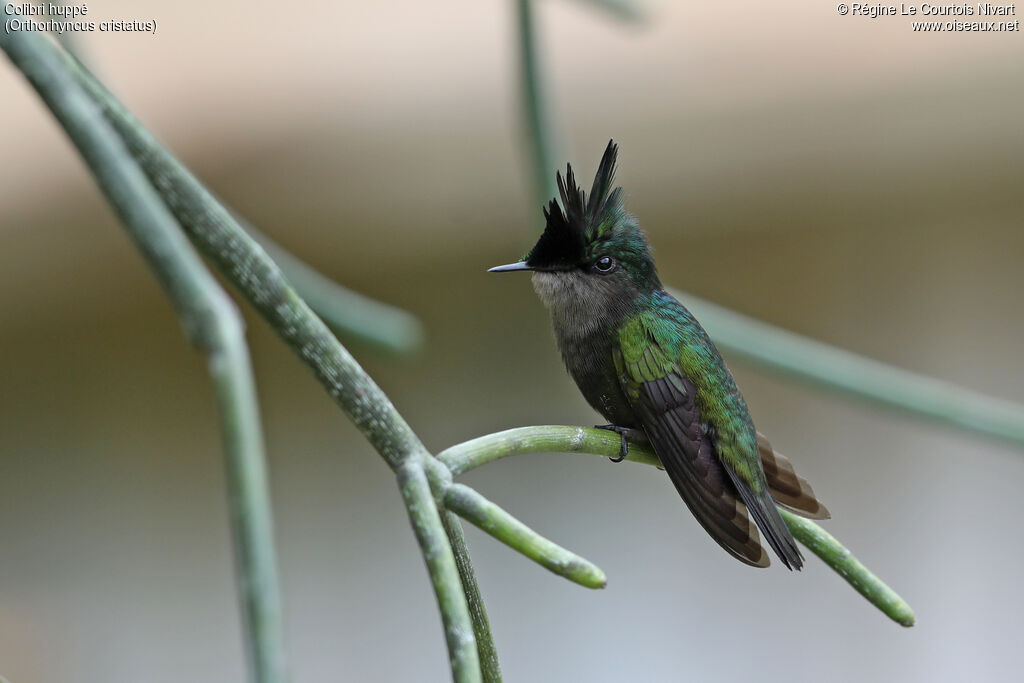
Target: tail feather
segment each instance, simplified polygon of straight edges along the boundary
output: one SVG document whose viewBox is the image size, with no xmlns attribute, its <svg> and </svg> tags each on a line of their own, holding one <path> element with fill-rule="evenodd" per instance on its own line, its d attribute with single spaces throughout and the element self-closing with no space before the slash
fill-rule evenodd
<svg viewBox="0 0 1024 683">
<path fill-rule="evenodd" d="M 759 454 L 771 495 L 778 505 L 798 515 L 811 519 L 829 519 L 831 515 L 825 505 L 818 500 L 810 484 L 796 473 L 792 464 L 785 456 L 775 451 L 763 434 L 757 432 Z"/>
</svg>

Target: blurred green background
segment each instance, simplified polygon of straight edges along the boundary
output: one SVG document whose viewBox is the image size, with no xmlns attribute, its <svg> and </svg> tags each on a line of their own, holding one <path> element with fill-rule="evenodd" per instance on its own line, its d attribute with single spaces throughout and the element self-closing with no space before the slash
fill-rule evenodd
<svg viewBox="0 0 1024 683">
<path fill-rule="evenodd" d="M 822 3 L 651 4 L 644 24 L 626 24 L 582 2 L 538 2 L 540 36 L 560 144 L 556 162 L 572 161 L 589 178 L 609 137 L 617 139 L 629 206 L 650 235 L 664 282 L 809 336 L 1000 397 L 1024 403 L 1022 292 L 1024 288 L 1024 46 L 1020 34 L 915 34 L 904 20 L 844 18 Z M 416 313 L 428 339 L 420 355 L 395 360 L 354 344 L 354 351 L 432 450 L 513 425 L 598 422 L 561 367 L 544 311 L 526 278 L 487 276 L 484 269 L 522 255 L 540 229 L 519 105 L 513 6 L 505 2 L 303 3 L 290 13 L 271 3 L 180 4 L 111 0 L 89 8 L 99 18 L 157 18 L 158 35 L 84 34 L 80 43 L 100 77 L 214 190 L 275 239 L 343 284 Z M 793 461 L 834 513 L 825 526 L 912 603 L 919 623 L 909 631 L 892 624 L 812 556 L 802 573 L 751 570 L 723 554 L 692 519 L 662 472 L 590 457 L 525 455 L 472 472 L 464 479 L 534 528 L 599 564 L 609 575 L 609 588 L 593 593 L 555 577 L 475 530 L 467 533 L 508 681 L 838 680 L 1011 681 L 1023 667 L 1019 537 L 1024 451 L 806 388 L 737 361 L 731 364 L 760 429 Z M 244 677 L 215 406 L 203 359 L 187 345 L 173 312 L 56 124 L 7 61 L 0 68 L 5 162 L 0 167 L 0 670 L 12 683 L 39 681 L 225 681 Z M 265 325 L 246 310 L 265 420 L 294 680 L 443 681 L 450 676 L 437 607 L 390 471 Z"/>
</svg>

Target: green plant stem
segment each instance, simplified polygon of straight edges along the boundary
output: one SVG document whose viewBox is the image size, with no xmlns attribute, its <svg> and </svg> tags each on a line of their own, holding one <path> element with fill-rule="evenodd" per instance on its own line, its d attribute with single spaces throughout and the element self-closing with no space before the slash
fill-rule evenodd
<svg viewBox="0 0 1024 683">
<path fill-rule="evenodd" d="M 796 539 L 821 558 L 853 587 L 892 619 L 904 627 L 912 627 L 915 622 L 915 615 L 908 604 L 852 555 L 850 551 L 819 525 L 782 508 L 778 508 Z"/>
<path fill-rule="evenodd" d="M 1018 446 L 1024 445 L 1024 405 L 989 396 L 952 383 L 902 369 L 790 332 L 682 292 L 674 292 L 702 323 L 719 346 L 759 365 L 827 389 L 938 421 L 952 426 L 1008 441 Z"/>
<path fill-rule="evenodd" d="M 64 54 L 65 64 L 95 99 L 192 240 L 254 307 L 305 364 L 393 469 L 397 469 L 406 456 L 424 451 L 423 445 L 381 390 L 287 281 L 281 269 L 235 220 L 228 210 L 97 81 L 72 58 Z"/>
<path fill-rule="evenodd" d="M 31 83 L 63 126 L 176 308 L 191 342 L 208 355 L 210 371 L 215 385 L 225 451 L 229 505 L 250 671 L 254 680 L 264 683 L 287 681 L 286 662 L 269 493 L 256 392 L 242 320 L 236 308 L 205 267 L 146 178 L 94 102 L 64 70 L 54 46 L 39 34 L 16 32 L 0 35 L 0 46 Z"/>
<path fill-rule="evenodd" d="M 446 533 L 451 542 L 457 566 L 471 616 L 475 636 L 483 683 L 501 683 L 502 679 L 500 665 L 486 608 L 478 584 L 461 523 L 455 513 L 445 510 L 440 514 Z"/>
<path fill-rule="evenodd" d="M 306 365 L 374 447 L 396 472 L 406 459 L 426 452 L 421 442 L 384 393 L 287 282 L 281 270 L 266 253 L 234 220 L 230 213 L 99 84 L 83 71 L 78 72 L 156 186 L 191 238 L 239 290 Z M 439 605 L 457 612 L 443 614 L 450 658 L 453 662 L 453 675 L 465 676 L 475 667 L 479 678 L 479 667 L 469 660 L 462 638 L 464 633 L 472 634 L 472 620 L 465 602 L 445 600 L 438 594 Z M 427 564 L 435 590 L 444 580 L 433 573 L 444 564 L 428 560 Z M 422 546 L 424 536 L 418 535 L 425 558 L 438 548 Z M 444 550 L 454 559 L 450 545 L 446 541 Z"/>
<path fill-rule="evenodd" d="M 533 0 L 516 0 L 517 31 L 519 42 L 519 54 L 520 76 L 524 118 L 530 143 L 535 187 L 535 207 L 544 206 L 550 198 L 556 196 L 557 191 L 555 182 L 550 119 L 539 66 L 538 43 L 536 35 Z"/>
<path fill-rule="evenodd" d="M 606 430 L 565 426 L 533 426 L 513 429 L 477 438 L 446 449 L 436 456 L 456 476 L 471 469 L 505 457 L 525 453 L 550 452 L 585 453 L 607 457 L 616 457 L 620 447 L 619 436 Z M 913 612 L 903 599 L 852 556 L 850 552 L 816 523 L 782 511 L 784 518 L 796 538 L 841 576 L 863 596 L 889 617 L 901 625 L 910 626 L 915 622 Z M 630 443 L 627 460 L 658 466 L 660 462 L 647 444 Z"/>
<path fill-rule="evenodd" d="M 408 468 L 423 467 L 426 450 L 387 397 L 286 281 L 280 269 L 257 243 L 236 223 L 228 211 L 76 60 L 43 37 L 33 33 L 20 33 L 4 37 L 5 44 L 13 39 L 30 43 L 36 51 L 46 54 L 47 77 L 75 80 L 92 98 L 93 108 L 110 122 L 190 238 L 229 279 L 300 358 L 397 474 L 401 467 L 406 487 L 412 486 L 413 501 L 420 495 Z M 435 507 L 433 515 L 409 510 L 414 523 L 436 526 L 428 535 L 417 529 L 417 535 L 444 618 L 446 635 L 455 678 L 460 681 L 481 680 L 474 647 L 466 648 L 466 637 L 473 639 L 472 621 L 465 600 L 451 600 L 447 593 L 437 592 L 440 585 L 450 587 L 450 576 L 444 568 L 455 566 L 454 556 Z"/>
<path fill-rule="evenodd" d="M 604 572 L 590 562 L 542 537 L 495 504 L 491 502 L 469 487 L 456 483 L 448 487 L 444 497 L 444 503 L 446 507 L 503 543 L 518 551 L 552 572 L 587 588 L 604 588 L 607 582 Z"/>
<path fill-rule="evenodd" d="M 453 476 L 458 476 L 465 472 L 498 459 L 523 453 L 554 452 L 596 454 L 605 453 L 617 457 L 621 442 L 620 435 L 607 430 L 567 426 L 546 425 L 515 428 L 476 438 L 450 447 L 437 454 L 436 458 L 446 465 Z M 660 460 L 647 446 L 631 445 L 626 460 L 660 467 Z"/>
<path fill-rule="evenodd" d="M 606 582 L 605 574 L 592 563 L 548 540 L 472 489 L 460 484 L 454 484 L 452 471 L 439 458 L 431 458 L 426 462 L 428 475 L 435 498 L 441 506 L 465 519 L 500 541 L 558 575 L 590 588 L 603 588 Z M 480 593 L 474 582 L 468 593 Z M 490 633 L 488 628 L 487 635 L 489 640 Z"/>
<path fill-rule="evenodd" d="M 396 354 L 408 354 L 418 349 L 423 343 L 423 326 L 416 317 L 401 309 L 376 300 L 344 287 L 322 274 L 288 251 L 242 218 L 237 212 L 230 211 L 237 223 L 259 243 L 279 266 L 300 297 L 335 331 L 366 343 L 378 350 Z"/>
<path fill-rule="evenodd" d="M 440 608 L 449 650 L 450 664 L 454 681 L 481 681 L 480 665 L 472 623 L 458 568 L 421 459 L 432 457 L 424 451 L 416 458 L 408 458 L 397 470 L 398 482 L 413 528 L 422 550 Z"/>
</svg>

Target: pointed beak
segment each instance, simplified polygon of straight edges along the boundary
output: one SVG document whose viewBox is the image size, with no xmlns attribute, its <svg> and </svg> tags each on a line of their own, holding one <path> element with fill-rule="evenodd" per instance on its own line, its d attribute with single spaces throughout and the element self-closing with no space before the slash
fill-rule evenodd
<svg viewBox="0 0 1024 683">
<path fill-rule="evenodd" d="M 495 272 L 529 271 L 534 269 L 524 261 L 516 263 L 498 266 L 489 269 L 488 272 L 494 273 Z"/>
</svg>

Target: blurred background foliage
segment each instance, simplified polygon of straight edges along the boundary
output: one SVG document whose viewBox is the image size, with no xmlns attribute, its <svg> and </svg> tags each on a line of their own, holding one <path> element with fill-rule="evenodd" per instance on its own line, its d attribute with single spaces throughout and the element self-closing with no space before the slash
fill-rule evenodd
<svg viewBox="0 0 1024 683">
<path fill-rule="evenodd" d="M 543 2 L 534 16 L 560 143 L 553 161 L 592 170 L 609 136 L 620 142 L 627 201 L 651 237 L 665 282 L 803 334 L 1006 399 L 1024 402 L 1020 294 L 1024 286 L 1024 138 L 1020 131 L 1024 53 L 1019 34 L 919 35 L 899 19 L 859 20 L 806 4 L 648 5 L 643 23 L 626 23 L 582 3 Z M 531 245 L 540 221 L 519 103 L 515 6 L 510 3 L 304 3 L 295 15 L 269 3 L 189 5 L 112 0 L 89 10 L 107 18 L 156 16 L 158 35 L 83 35 L 81 44 L 107 83 L 209 186 L 273 238 L 343 284 L 417 314 L 425 329 L 422 352 L 400 360 L 352 348 L 432 450 L 481 434 L 523 424 L 595 422 L 561 366 L 543 310 L 526 282 L 485 276 L 485 267 L 514 259 Z M 786 383 L 734 358 L 732 365 L 758 425 L 812 482 L 834 514 L 827 527 L 916 606 L 919 624 L 907 632 L 888 622 L 814 559 L 803 573 L 753 572 L 717 551 L 658 472 L 582 459 L 523 456 L 473 472 L 464 479 L 528 523 L 599 564 L 609 575 L 609 588 L 596 594 L 563 582 L 472 529 L 467 530 L 507 680 L 747 680 L 755 667 L 766 680 L 1012 680 L 1024 660 L 1015 643 L 1024 601 L 1014 572 L 1024 554 L 1015 544 L 1024 458 L 1009 446 Z M 243 675 L 214 402 L 203 364 L 183 341 L 174 314 L 52 119 L 7 62 L 0 69 L 7 164 L 0 166 L 0 468 L 0 673 L 11 680 L 234 680 Z M 392 475 L 285 348 L 251 315 L 252 345 L 264 411 L 294 680 L 445 680 L 449 675 L 436 610 Z"/>
</svg>

